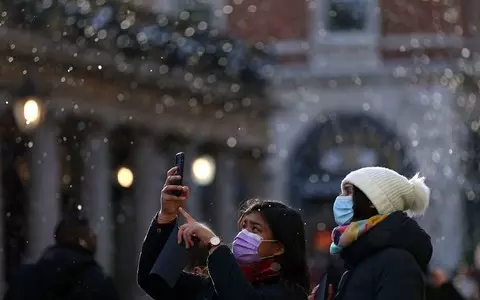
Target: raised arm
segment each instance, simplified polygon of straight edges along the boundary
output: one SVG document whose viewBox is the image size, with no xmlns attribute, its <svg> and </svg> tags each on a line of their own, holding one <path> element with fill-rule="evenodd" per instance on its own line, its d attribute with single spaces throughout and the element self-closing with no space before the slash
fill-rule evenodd
<svg viewBox="0 0 480 300">
<path fill-rule="evenodd" d="M 162 192 L 161 201 L 162 208 L 152 222 L 142 246 L 138 267 L 137 280 L 140 287 L 153 298 L 157 300 L 162 299 L 188 300 L 193 298 L 202 287 L 205 281 L 203 277 L 184 272 L 182 262 L 185 255 L 184 248 L 177 244 L 176 231 L 178 230 L 176 221 L 179 207 L 183 205 L 188 196 L 188 188 L 183 186 L 175 185 L 180 177 L 175 175 L 176 168 L 172 168 L 167 173 L 167 178 Z M 180 192 L 178 196 L 174 195 L 174 191 Z M 174 233 L 173 239 L 168 237 Z"/>
<path fill-rule="evenodd" d="M 166 243 L 171 243 L 170 237 L 176 226 L 176 221 L 165 224 L 159 224 L 154 220 L 143 243 L 138 266 L 137 280 L 140 287 L 149 295 L 155 299 L 174 299 L 183 300 L 192 299 L 207 282 L 204 277 L 182 271 L 184 265 L 178 265 L 178 263 L 182 263 L 183 259 L 181 251 L 168 251 L 168 254 L 161 251 L 167 248 L 173 249 Z M 161 259 L 166 262 L 162 265 L 155 265 L 161 255 L 165 255 Z M 167 277 L 176 279 L 174 283 L 169 284 Z M 178 247 L 183 250 L 181 246 L 175 244 L 174 247 Z M 168 265 L 168 262 L 172 262 L 172 266 Z M 151 270 L 155 267 L 158 270 Z M 174 238 L 173 242 L 177 241 Z"/>
</svg>

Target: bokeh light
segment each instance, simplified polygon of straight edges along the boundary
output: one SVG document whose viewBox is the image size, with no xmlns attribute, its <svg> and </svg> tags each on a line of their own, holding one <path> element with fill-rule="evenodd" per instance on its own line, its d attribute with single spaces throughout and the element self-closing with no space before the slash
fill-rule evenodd
<svg viewBox="0 0 480 300">
<path fill-rule="evenodd" d="M 211 184 L 215 178 L 215 160 L 210 156 L 202 156 L 195 159 L 192 165 L 192 171 L 193 179 L 194 183 L 201 186 L 205 186 Z"/>
<path fill-rule="evenodd" d="M 33 99 L 28 99 L 25 103 L 23 107 L 23 116 L 27 125 L 36 123 L 39 119 L 40 115 L 40 107 L 37 101 Z"/>
<path fill-rule="evenodd" d="M 128 168 L 126 167 L 122 167 L 118 169 L 117 174 L 117 181 L 119 185 L 125 188 L 130 188 L 132 185 L 134 180 L 134 176 L 132 171 Z"/>
</svg>

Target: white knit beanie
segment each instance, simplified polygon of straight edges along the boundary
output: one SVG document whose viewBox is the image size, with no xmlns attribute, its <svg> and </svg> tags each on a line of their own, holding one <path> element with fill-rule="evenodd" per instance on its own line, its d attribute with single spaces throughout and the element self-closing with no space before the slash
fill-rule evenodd
<svg viewBox="0 0 480 300">
<path fill-rule="evenodd" d="M 425 177 L 419 177 L 418 172 L 414 177 L 409 179 L 388 168 L 378 167 L 366 167 L 354 171 L 350 173 L 342 180 L 341 187 L 343 192 L 345 183 L 349 183 L 357 187 L 365 194 L 375 207 L 379 214 L 386 214 L 398 211 L 405 211 L 411 215 L 422 215 L 428 207 L 430 196 L 430 188 L 424 183 Z"/>
</svg>

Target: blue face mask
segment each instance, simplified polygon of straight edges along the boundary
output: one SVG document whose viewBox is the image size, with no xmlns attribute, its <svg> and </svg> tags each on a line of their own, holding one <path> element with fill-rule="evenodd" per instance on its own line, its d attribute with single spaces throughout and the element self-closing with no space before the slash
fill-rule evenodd
<svg viewBox="0 0 480 300">
<path fill-rule="evenodd" d="M 353 201 L 352 196 L 345 196 L 339 195 L 336 199 L 333 206 L 333 210 L 335 221 L 338 225 L 344 225 L 350 222 L 353 218 L 354 214 L 353 205 Z"/>
</svg>

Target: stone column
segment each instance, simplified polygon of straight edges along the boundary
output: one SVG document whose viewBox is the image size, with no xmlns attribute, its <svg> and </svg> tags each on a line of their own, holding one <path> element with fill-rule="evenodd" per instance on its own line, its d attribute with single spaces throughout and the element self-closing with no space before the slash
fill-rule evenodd
<svg viewBox="0 0 480 300">
<path fill-rule="evenodd" d="M 82 190 L 82 202 L 92 227 L 98 236 L 98 245 L 96 258 L 106 273 L 112 274 L 113 270 L 114 244 L 113 231 L 114 225 L 111 189 L 111 180 L 112 172 L 110 164 L 109 146 L 107 137 L 108 133 L 105 129 L 91 134 L 87 139 L 84 146 L 84 186 Z"/>
<path fill-rule="evenodd" d="M 3 297 L 6 286 L 5 283 L 5 246 L 5 242 L 4 238 L 5 230 L 4 228 L 5 224 L 5 218 L 4 220 L 5 213 L 3 193 L 3 185 L 0 189 L 0 246 L 1 244 L 0 251 L 0 297 L 4 298 Z M 2 182 L 2 173 L 0 172 L 0 182 Z M 0 170 L 3 162 L 0 160 Z M 2 153 L 0 152 L 0 158 Z"/>
<path fill-rule="evenodd" d="M 134 158 L 134 181 L 133 200 L 135 204 L 135 237 L 134 241 L 136 246 L 136 251 L 135 256 L 131 259 L 137 262 L 143 240 L 154 215 L 160 210 L 160 201 L 161 191 L 166 177 L 166 173 L 170 165 L 163 154 L 158 151 L 153 137 L 141 137 L 136 143 L 137 147 Z M 137 287 L 134 293 L 136 299 L 150 299 L 146 294 Z"/>
<path fill-rule="evenodd" d="M 237 190 L 238 186 L 237 182 L 238 178 L 238 167 L 236 158 L 232 153 L 226 152 L 228 153 L 221 153 L 217 156 L 216 181 L 215 179 L 216 191 L 216 204 L 218 215 L 218 219 L 216 222 L 218 230 L 218 233 L 224 241 L 229 242 L 233 240 L 234 235 L 237 231 L 238 203 L 239 205 Z"/>
<path fill-rule="evenodd" d="M 244 169 L 245 178 L 247 187 L 247 196 L 246 194 L 247 199 L 241 199 L 242 202 L 248 199 L 255 198 L 264 198 L 266 189 L 267 188 L 266 183 L 268 178 L 265 169 L 265 162 L 261 159 L 250 159 L 248 163 Z"/>
<path fill-rule="evenodd" d="M 59 186 L 60 184 L 60 167 L 58 154 L 57 131 L 56 124 L 51 120 L 46 120 L 46 122 L 37 128 L 33 135 L 33 145 L 31 149 L 30 178 L 29 194 L 28 217 L 28 240 L 27 251 L 29 259 L 37 259 L 41 254 L 45 248 L 53 243 L 53 233 L 60 216 Z"/>
</svg>

